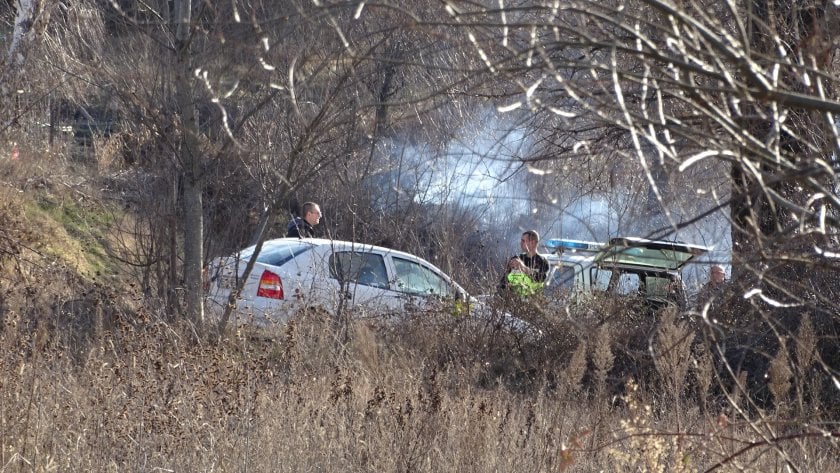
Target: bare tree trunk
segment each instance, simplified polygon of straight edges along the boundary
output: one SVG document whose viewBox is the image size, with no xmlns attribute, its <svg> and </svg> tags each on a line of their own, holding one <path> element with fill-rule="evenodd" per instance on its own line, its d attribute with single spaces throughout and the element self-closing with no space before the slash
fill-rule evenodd
<svg viewBox="0 0 840 473">
<path fill-rule="evenodd" d="M 14 24 L 14 30 L 10 47 L 8 53 L 9 64 L 20 66 L 23 62 L 22 44 L 26 35 L 31 31 L 35 19 L 37 2 L 36 0 L 16 0 L 15 3 L 17 8 L 17 12 Z"/>
<path fill-rule="evenodd" d="M 179 154 L 183 189 L 182 209 L 184 217 L 184 260 L 183 269 L 187 315 L 192 321 L 203 322 L 204 318 L 202 286 L 203 238 L 203 206 L 202 197 L 204 185 L 199 152 L 198 133 L 199 133 L 193 94 L 191 39 L 191 0 L 177 0 L 174 2 L 177 28 L 176 33 L 175 97 L 180 119 L 181 145 Z"/>
<path fill-rule="evenodd" d="M 179 266 L 178 261 L 178 214 L 177 210 L 180 203 L 178 188 L 178 178 L 174 177 L 171 183 L 171 200 L 167 206 L 169 227 L 165 233 L 167 248 L 168 264 L 169 264 L 167 277 L 159 277 L 158 280 L 162 282 L 167 280 L 168 284 L 165 294 L 167 302 L 168 313 L 173 317 L 177 317 L 181 315 L 182 311 L 182 306 L 179 300 L 177 288 L 178 288 L 178 270 Z M 173 172 L 178 165 L 173 162 Z M 175 171 L 171 175 L 176 176 Z"/>
</svg>

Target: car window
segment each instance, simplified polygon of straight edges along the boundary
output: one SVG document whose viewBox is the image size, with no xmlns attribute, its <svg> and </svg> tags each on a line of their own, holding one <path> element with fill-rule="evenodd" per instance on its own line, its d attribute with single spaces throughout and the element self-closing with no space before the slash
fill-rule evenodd
<svg viewBox="0 0 840 473">
<path fill-rule="evenodd" d="M 625 272 L 603 268 L 591 268 L 591 278 L 595 290 L 604 291 L 614 294 L 628 295 L 629 294 L 638 294 L 644 290 L 643 283 L 638 274 Z"/>
<path fill-rule="evenodd" d="M 375 253 L 359 252 L 335 252 L 330 257 L 329 265 L 331 277 L 343 282 L 355 283 L 357 284 L 382 288 L 389 288 L 388 278 L 383 256 Z"/>
<path fill-rule="evenodd" d="M 645 280 L 647 292 L 646 296 L 650 298 L 655 298 L 666 299 L 676 303 L 677 305 L 682 306 L 686 302 L 685 290 L 682 282 L 678 277 L 660 274 L 647 274 Z"/>
<path fill-rule="evenodd" d="M 665 277 L 651 276 L 650 275 L 646 277 L 646 283 L 647 291 L 649 296 L 666 296 L 674 291 L 673 280 Z"/>
<path fill-rule="evenodd" d="M 415 262 L 401 258 L 395 257 L 393 259 L 396 274 L 395 274 L 398 291 L 411 294 L 426 295 L 447 296 L 451 295 L 451 287 L 448 281 L 430 269 Z"/>
<path fill-rule="evenodd" d="M 632 273 L 619 273 L 619 276 L 615 285 L 614 293 L 624 295 L 641 295 L 644 291 L 643 281 L 638 274 Z"/>
<path fill-rule="evenodd" d="M 613 271 L 610 280 L 608 291 L 614 294 L 632 295 L 644 293 L 644 281 L 635 273 L 627 273 L 619 271 Z"/>
<path fill-rule="evenodd" d="M 548 298 L 561 298 L 571 293 L 575 287 L 575 267 L 573 266 L 557 265 L 551 274 L 550 278 L 545 287 L 545 293 Z"/>
<path fill-rule="evenodd" d="M 607 291 L 613 272 L 609 270 L 595 267 L 590 269 L 590 275 L 592 283 L 592 289 L 599 291 Z"/>
<path fill-rule="evenodd" d="M 263 247 L 256 260 L 261 263 L 276 266 L 281 266 L 296 257 L 311 249 L 310 245 L 291 245 L 282 245 Z"/>
<path fill-rule="evenodd" d="M 575 278 L 575 269 L 571 266 L 558 266 L 552 276 L 552 278 L 548 285 L 549 286 L 556 289 L 565 289 L 569 291 L 574 288 Z"/>
</svg>

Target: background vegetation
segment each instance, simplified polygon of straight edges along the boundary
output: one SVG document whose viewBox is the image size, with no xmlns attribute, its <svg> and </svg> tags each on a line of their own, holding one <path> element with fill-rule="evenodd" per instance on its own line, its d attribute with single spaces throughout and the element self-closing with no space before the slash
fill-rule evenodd
<svg viewBox="0 0 840 473">
<path fill-rule="evenodd" d="M 665 2 L 332 2 L 83 1 L 26 0 L 0 3 L 0 323 L 0 471 L 220 470 L 497 471 L 837 471 L 840 401 L 837 155 L 840 10 L 834 1 Z M 306 199 L 322 203 L 324 236 L 383 244 L 426 257 L 476 294 L 492 291 L 503 256 L 514 251 L 521 230 L 534 227 L 544 235 L 600 241 L 621 234 L 715 245 L 706 262 L 726 265 L 731 281 L 719 298 L 683 311 L 647 312 L 631 301 L 596 298 L 574 305 L 524 314 L 545 335 L 536 340 L 444 314 L 394 326 L 359 317 L 346 341 L 322 313 L 304 313 L 286 327 L 216 330 L 203 318 L 201 268 L 208 259 L 282 233 L 289 216 Z M 707 272 L 700 264 L 687 270 L 690 293 Z"/>
</svg>

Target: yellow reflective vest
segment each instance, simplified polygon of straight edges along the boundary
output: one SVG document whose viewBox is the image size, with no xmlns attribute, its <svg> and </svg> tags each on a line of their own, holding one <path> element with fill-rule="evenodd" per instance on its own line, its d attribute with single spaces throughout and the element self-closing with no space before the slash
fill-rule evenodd
<svg viewBox="0 0 840 473">
<path fill-rule="evenodd" d="M 509 286 L 518 296 L 525 297 L 531 296 L 539 292 L 543 287 L 545 283 L 533 281 L 527 274 L 520 271 L 511 271 L 506 277 Z"/>
</svg>

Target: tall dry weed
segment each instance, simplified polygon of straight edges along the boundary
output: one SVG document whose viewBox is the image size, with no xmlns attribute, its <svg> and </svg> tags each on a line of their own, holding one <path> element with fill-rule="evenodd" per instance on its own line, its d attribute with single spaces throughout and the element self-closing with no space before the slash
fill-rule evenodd
<svg viewBox="0 0 840 473">
<path fill-rule="evenodd" d="M 615 359 L 612 349 L 612 329 L 609 323 L 604 323 L 599 327 L 594 346 L 592 349 L 592 361 L 595 369 L 596 389 L 599 394 L 603 395 L 606 385 L 607 375 L 613 367 Z"/>
<path fill-rule="evenodd" d="M 567 388 L 573 393 L 580 393 L 582 389 L 582 383 L 587 367 L 587 356 L 588 346 L 585 340 L 580 339 L 577 346 L 574 351 L 571 358 L 564 371 L 563 376 Z"/>
<path fill-rule="evenodd" d="M 711 354 L 705 342 L 696 344 L 692 358 L 693 362 L 693 375 L 697 388 L 697 398 L 701 412 L 708 413 L 708 400 L 714 376 L 714 368 Z"/>
<path fill-rule="evenodd" d="M 105 136 L 96 135 L 92 138 L 93 156 L 98 171 L 102 173 L 115 171 L 121 167 L 127 145 L 126 141 L 130 141 L 133 139 L 123 132 L 119 132 Z"/>
<path fill-rule="evenodd" d="M 810 376 L 811 370 L 817 359 L 817 336 L 813 326 L 810 314 L 806 313 L 802 315 L 797 334 L 793 339 L 795 343 L 795 362 L 793 367 L 796 373 L 795 377 L 797 409 L 801 415 L 808 415 L 819 410 L 820 389 L 817 377 Z"/>
<path fill-rule="evenodd" d="M 793 373 L 788 352 L 787 344 L 784 338 L 780 338 L 780 342 L 777 353 L 772 360 L 768 372 L 769 379 L 768 388 L 773 397 L 774 403 L 778 413 L 783 414 L 788 408 L 788 396 L 791 390 Z"/>
<path fill-rule="evenodd" d="M 679 412 L 685 388 L 685 381 L 691 365 L 691 348 L 694 338 L 694 333 L 685 322 L 677 321 L 677 309 L 667 309 L 660 312 L 661 318 L 654 347 L 653 360 L 666 394 L 669 398 L 667 402 L 672 402 L 677 407 L 676 411 Z"/>
<path fill-rule="evenodd" d="M 668 435 L 656 427 L 656 421 L 652 406 L 641 399 L 638 385 L 631 380 L 627 384 L 623 398 L 626 406 L 626 415 L 619 421 L 619 427 L 613 434 L 617 443 L 606 450 L 615 463 L 614 471 L 638 471 L 655 473 L 678 472 L 696 472 L 696 466 L 692 464 L 692 451 L 688 449 L 684 437 L 672 434 Z"/>
<path fill-rule="evenodd" d="M 797 366 L 801 373 L 805 373 L 816 360 L 817 350 L 817 337 L 811 319 L 810 314 L 807 313 L 802 315 L 797 335 L 795 339 L 796 344 L 795 349 Z"/>
</svg>

